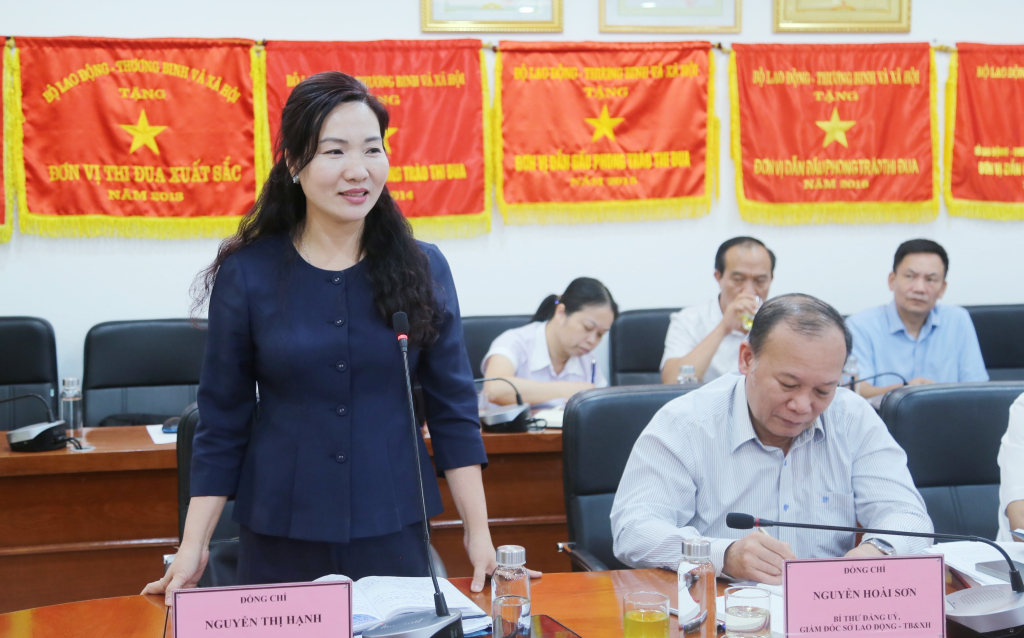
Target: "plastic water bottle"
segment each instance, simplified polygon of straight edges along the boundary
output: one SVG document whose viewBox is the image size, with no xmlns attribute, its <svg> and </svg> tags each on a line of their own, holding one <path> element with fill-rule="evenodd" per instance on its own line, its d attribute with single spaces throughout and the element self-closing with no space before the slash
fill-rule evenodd
<svg viewBox="0 0 1024 638">
<path fill-rule="evenodd" d="M 715 569 L 710 557 L 710 542 L 702 539 L 682 541 L 682 558 L 678 567 L 678 586 L 679 624 L 685 634 L 694 638 L 716 638 L 717 632 L 715 613 L 716 590 Z"/>
<path fill-rule="evenodd" d="M 847 359 L 842 372 L 841 380 L 841 386 L 851 388 L 850 384 L 854 384 L 852 390 L 856 387 L 856 382 L 859 377 L 859 368 L 857 358 L 851 355 Z"/>
<path fill-rule="evenodd" d="M 525 550 L 522 546 L 508 545 L 497 547 L 496 554 L 497 567 L 494 571 L 491 582 L 492 606 L 495 606 L 495 601 L 500 598 L 510 602 L 515 602 L 520 611 L 520 616 L 518 622 L 519 635 L 529 636 L 531 632 L 530 589 L 530 577 L 525 565 Z"/>
<path fill-rule="evenodd" d="M 681 385 L 697 385 L 700 383 L 695 371 L 695 366 L 691 365 L 681 365 L 677 379 L 677 383 Z"/>
<path fill-rule="evenodd" d="M 60 397 L 60 417 L 65 423 L 65 427 L 71 431 L 70 436 L 82 442 L 83 432 L 82 394 L 80 380 L 76 378 L 65 378 L 62 382 L 62 389 Z"/>
</svg>

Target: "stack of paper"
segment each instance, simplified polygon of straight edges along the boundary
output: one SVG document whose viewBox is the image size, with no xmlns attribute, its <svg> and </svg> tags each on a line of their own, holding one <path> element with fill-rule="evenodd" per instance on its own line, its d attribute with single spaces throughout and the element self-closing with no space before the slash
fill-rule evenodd
<svg viewBox="0 0 1024 638">
<path fill-rule="evenodd" d="M 541 410 L 540 410 L 533 415 L 533 418 L 538 419 L 544 419 L 546 423 L 545 428 L 554 428 L 559 429 L 563 427 L 564 409 L 563 407 Z"/>
<path fill-rule="evenodd" d="M 176 443 L 177 437 L 177 433 L 164 433 L 162 430 L 162 424 L 156 424 L 154 425 L 147 425 L 145 426 L 154 444 L 165 444 Z"/>
<path fill-rule="evenodd" d="M 1006 581 L 978 571 L 975 567 L 977 563 L 998 560 L 1003 560 L 1002 555 L 994 548 L 984 543 L 963 541 L 935 544 L 924 551 L 927 553 L 944 555 L 945 565 L 967 576 L 975 581 L 980 585 L 1005 584 Z M 1018 562 L 1024 562 L 1024 543 L 1006 542 L 999 542 L 999 546 L 1006 550 L 1012 559 Z"/>
</svg>

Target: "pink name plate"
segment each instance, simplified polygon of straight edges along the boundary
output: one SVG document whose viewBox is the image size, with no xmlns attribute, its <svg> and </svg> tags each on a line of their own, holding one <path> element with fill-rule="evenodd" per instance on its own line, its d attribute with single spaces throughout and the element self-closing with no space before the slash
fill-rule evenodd
<svg viewBox="0 0 1024 638">
<path fill-rule="evenodd" d="M 853 638 L 863 636 L 894 638 L 945 638 L 945 574 L 943 557 L 938 555 L 874 558 L 845 558 L 784 561 L 785 633 L 790 636 Z"/>
<path fill-rule="evenodd" d="M 248 586 L 178 590 L 174 592 L 173 607 L 173 638 L 231 638 L 242 636 L 259 638 L 272 636 L 277 637 L 325 638 L 350 637 L 352 633 L 352 600 L 351 581 L 282 584 L 267 586 Z"/>
</svg>

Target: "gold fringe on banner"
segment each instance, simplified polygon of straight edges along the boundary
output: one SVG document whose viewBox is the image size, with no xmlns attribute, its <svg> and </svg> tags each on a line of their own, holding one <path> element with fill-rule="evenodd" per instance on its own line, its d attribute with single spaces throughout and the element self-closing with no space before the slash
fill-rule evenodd
<svg viewBox="0 0 1024 638">
<path fill-rule="evenodd" d="M 744 191 L 737 74 L 735 51 L 731 52 L 728 69 L 730 90 L 731 154 L 735 168 L 735 181 L 738 206 L 742 220 L 754 223 L 778 225 L 833 224 L 920 223 L 934 221 L 938 214 L 940 186 L 940 166 L 937 103 L 937 86 L 935 56 L 933 49 L 930 53 L 930 115 L 931 121 L 933 194 L 931 199 L 921 202 L 842 202 L 766 203 L 747 199 Z"/>
<path fill-rule="evenodd" d="M 9 59 L 12 53 L 12 40 L 8 38 L 4 43 L 2 64 L 0 70 L 2 74 L 4 91 L 2 97 L 4 145 L 0 150 L 3 156 L 2 168 L 4 187 L 4 221 L 0 228 L 0 243 L 5 243 L 10 240 L 13 227 L 13 219 L 16 207 L 16 191 L 11 158 L 13 153 L 8 150 L 11 140 L 15 134 L 15 120 L 13 113 L 9 112 L 7 107 L 9 100 L 7 95 L 13 85 Z"/>
<path fill-rule="evenodd" d="M 253 86 L 254 133 L 255 195 L 257 199 L 273 165 L 272 152 L 272 143 L 270 139 L 267 104 L 266 79 L 266 54 L 265 47 L 261 44 L 256 44 L 250 49 L 251 75 Z"/>
<path fill-rule="evenodd" d="M 958 54 L 955 49 L 951 53 L 949 76 L 946 86 L 945 105 L 945 116 L 944 165 L 943 194 L 950 216 L 1005 221 L 1014 221 L 1024 219 L 1024 203 L 970 200 L 954 198 L 951 189 L 951 180 L 957 105 L 958 67 Z"/>
<path fill-rule="evenodd" d="M 712 51 L 708 50 L 708 118 L 706 134 L 705 177 L 705 194 L 701 196 L 656 199 L 510 204 L 505 201 L 503 189 L 503 149 L 502 126 L 503 115 L 501 103 L 502 85 L 502 51 L 496 52 L 494 113 L 493 121 L 495 187 L 499 210 L 507 225 L 575 224 L 587 223 L 647 221 L 702 217 L 710 212 L 712 191 L 717 194 L 717 136 L 713 131 L 718 122 L 714 115 L 713 86 L 714 79 Z"/>
<path fill-rule="evenodd" d="M 715 110 L 715 59 L 714 46 L 708 52 L 708 81 L 707 114 L 706 151 L 705 161 L 706 167 L 706 193 L 717 201 L 719 197 L 720 141 L 721 124 Z"/>
<path fill-rule="evenodd" d="M 490 94 L 488 82 L 485 53 L 482 49 L 479 54 L 480 60 L 482 97 L 484 180 L 484 210 L 476 214 L 409 217 L 416 238 L 427 241 L 462 238 L 469 238 L 489 233 L 491 229 L 493 177 L 494 169 L 492 122 L 492 111 L 490 105 Z"/>
</svg>

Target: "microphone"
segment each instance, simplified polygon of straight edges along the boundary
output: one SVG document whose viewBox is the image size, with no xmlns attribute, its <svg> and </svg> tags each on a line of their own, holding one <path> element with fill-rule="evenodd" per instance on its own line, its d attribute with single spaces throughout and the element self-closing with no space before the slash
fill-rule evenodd
<svg viewBox="0 0 1024 638">
<path fill-rule="evenodd" d="M 909 382 L 900 374 L 893 372 L 884 372 L 864 378 L 859 378 L 842 385 L 844 387 L 853 390 L 855 385 L 861 382 L 866 382 L 885 376 L 895 376 L 901 379 L 904 386 Z"/>
<path fill-rule="evenodd" d="M 399 345 L 403 353 L 407 353 L 408 349 L 408 334 L 410 326 L 406 312 L 396 312 L 393 316 L 393 328 L 397 335 Z"/>
<path fill-rule="evenodd" d="M 1024 580 L 1007 552 L 994 541 L 978 536 L 930 533 L 782 522 L 759 518 L 743 513 L 729 513 L 726 517 L 726 525 L 732 529 L 750 529 L 758 527 L 785 527 L 858 533 L 868 533 L 928 538 L 940 540 L 981 542 L 993 547 L 1003 556 L 1009 567 L 1010 585 L 990 585 L 958 591 L 947 596 L 947 617 L 980 633 L 994 632 L 1024 625 Z"/>
<path fill-rule="evenodd" d="M 416 463 L 416 474 L 419 488 L 425 546 L 428 559 L 428 567 L 434 590 L 435 612 L 421 612 L 401 615 L 363 632 L 363 638 L 463 638 L 462 613 L 458 610 L 450 612 L 439 586 L 432 561 L 430 559 L 430 531 L 423 484 L 419 446 L 420 430 L 416 422 L 408 360 L 409 321 L 406 313 L 400 311 L 393 314 L 392 322 L 403 358 L 407 395 L 413 438 L 414 455 Z"/>
</svg>

